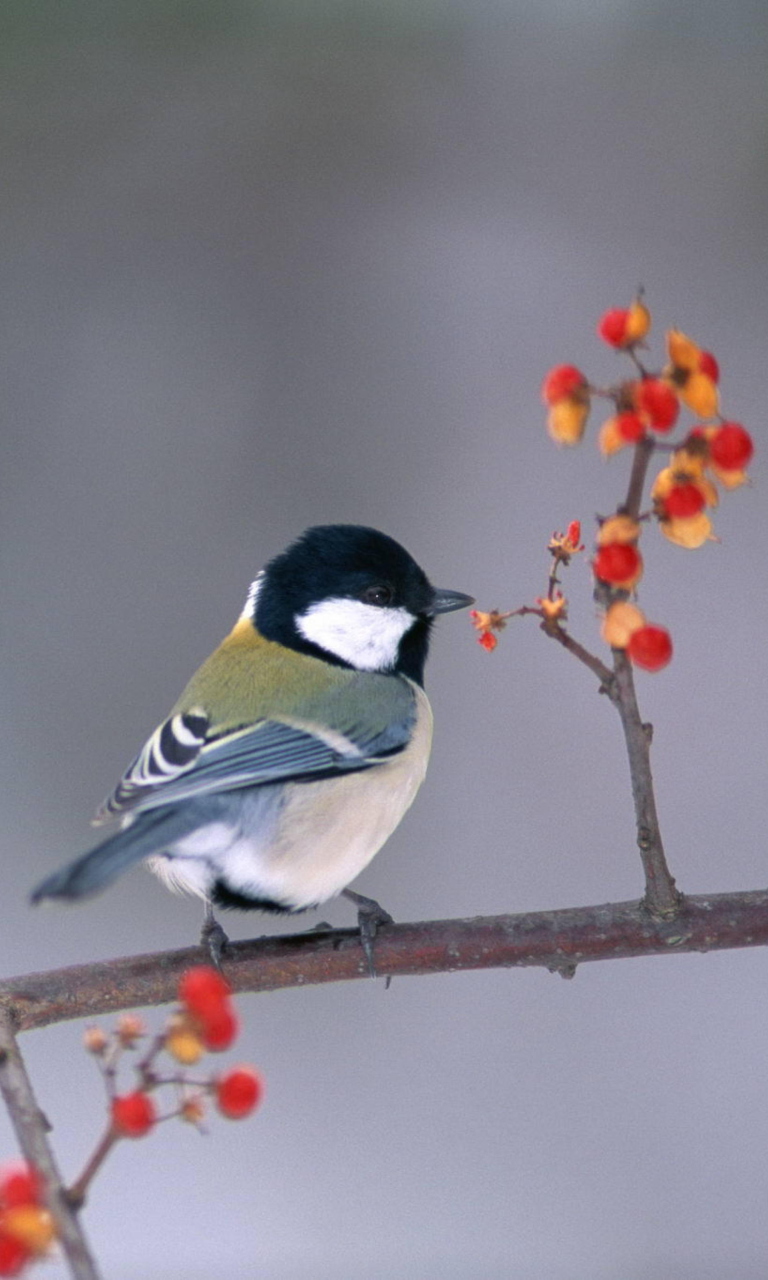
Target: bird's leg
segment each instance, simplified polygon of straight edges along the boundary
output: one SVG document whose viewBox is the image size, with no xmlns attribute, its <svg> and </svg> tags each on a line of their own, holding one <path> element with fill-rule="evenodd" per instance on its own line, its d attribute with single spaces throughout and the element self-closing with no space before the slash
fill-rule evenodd
<svg viewBox="0 0 768 1280">
<path fill-rule="evenodd" d="M 342 891 L 342 895 L 355 904 L 358 909 L 358 924 L 360 931 L 361 943 L 367 962 L 370 976 L 374 978 L 378 976 L 375 967 L 373 946 L 377 931 L 381 925 L 394 923 L 393 917 L 374 900 L 347 888 Z"/>
<path fill-rule="evenodd" d="M 204 921 L 201 933 L 200 945 L 207 951 L 215 968 L 221 973 L 222 969 L 221 961 L 229 940 L 223 928 L 215 918 L 211 901 L 206 898 L 204 912 Z"/>
</svg>

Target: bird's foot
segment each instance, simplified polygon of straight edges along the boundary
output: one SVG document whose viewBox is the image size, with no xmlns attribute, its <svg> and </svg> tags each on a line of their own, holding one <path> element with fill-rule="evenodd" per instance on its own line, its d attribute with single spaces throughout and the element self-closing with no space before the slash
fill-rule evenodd
<svg viewBox="0 0 768 1280">
<path fill-rule="evenodd" d="M 222 966 L 223 955 L 229 943 L 229 939 L 223 928 L 216 919 L 210 904 L 206 904 L 204 923 L 201 930 L 200 945 L 207 951 L 212 963 L 219 973 L 223 973 Z"/>
<path fill-rule="evenodd" d="M 358 910 L 358 923 L 362 946 L 366 959 L 370 976 L 375 979 L 377 975 L 374 958 L 374 943 L 376 935 L 380 926 L 394 923 L 393 917 L 374 900 L 349 889 L 344 889 L 341 894 L 355 904 Z"/>
</svg>

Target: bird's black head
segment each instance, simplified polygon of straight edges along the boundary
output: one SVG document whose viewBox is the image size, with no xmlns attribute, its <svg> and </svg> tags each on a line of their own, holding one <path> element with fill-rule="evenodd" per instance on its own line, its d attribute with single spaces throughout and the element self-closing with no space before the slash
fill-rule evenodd
<svg viewBox="0 0 768 1280">
<path fill-rule="evenodd" d="M 399 543 L 372 528 L 352 525 L 314 526 L 266 566 L 251 590 L 248 606 L 257 629 L 268 639 L 338 664 L 360 670 L 402 673 L 422 684 L 433 615 L 473 603 L 469 596 L 433 588 L 422 569 Z"/>
</svg>

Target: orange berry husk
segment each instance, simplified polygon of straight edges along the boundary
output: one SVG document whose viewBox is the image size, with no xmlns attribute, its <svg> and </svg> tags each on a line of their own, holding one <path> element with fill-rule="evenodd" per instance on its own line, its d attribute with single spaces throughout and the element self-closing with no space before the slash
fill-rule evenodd
<svg viewBox="0 0 768 1280">
<path fill-rule="evenodd" d="M 583 436 L 589 412 L 589 398 L 570 396 L 558 401 L 551 406 L 547 420 L 547 429 L 550 436 L 556 443 L 567 446 L 573 446 L 579 443 Z"/>
<path fill-rule="evenodd" d="M 675 451 L 670 457 L 670 467 L 674 472 L 684 473 L 687 478 L 699 478 L 703 476 L 709 459 L 709 447 L 703 435 L 691 434 L 683 447 Z"/>
<path fill-rule="evenodd" d="M 673 329 L 668 331 L 666 337 L 669 359 L 674 367 L 685 372 L 692 373 L 699 369 L 702 353 L 701 349 L 694 341 L 681 331 Z"/>
<path fill-rule="evenodd" d="M 627 312 L 625 327 L 625 340 L 628 345 L 634 344 L 644 339 L 649 333 L 651 326 L 651 312 L 639 296 L 633 302 Z"/>
<path fill-rule="evenodd" d="M 56 1237 L 56 1228 L 51 1214 L 45 1209 L 35 1205 L 22 1205 L 9 1209 L 0 1215 L 0 1230 L 8 1233 L 25 1245 L 30 1252 L 38 1255 L 46 1253 Z"/>
<path fill-rule="evenodd" d="M 619 514 L 604 520 L 599 527 L 596 540 L 598 547 L 612 543 L 635 543 L 639 537 L 641 530 L 639 522 L 627 515 Z"/>
<path fill-rule="evenodd" d="M 610 606 L 605 615 L 601 627 L 601 634 L 604 641 L 613 647 L 622 649 L 626 648 L 633 633 L 645 624 L 645 617 L 641 610 L 635 605 L 625 601 L 619 601 Z"/>
<path fill-rule="evenodd" d="M 622 449 L 628 446 L 630 442 L 626 439 L 621 430 L 619 422 L 619 416 L 615 415 L 609 418 L 603 423 L 598 434 L 598 447 L 605 458 L 610 457 Z"/>
<path fill-rule="evenodd" d="M 166 1050 L 176 1061 L 185 1066 L 194 1065 L 203 1056 L 205 1049 L 197 1029 L 196 1022 L 188 1015 L 182 1014 L 175 1015 L 171 1018 L 165 1039 L 164 1046 Z"/>
<path fill-rule="evenodd" d="M 712 472 L 720 484 L 727 490 L 733 490 L 751 482 L 747 472 L 742 470 L 725 470 L 710 464 Z"/>
<path fill-rule="evenodd" d="M 678 388 L 678 394 L 684 405 L 701 419 L 708 419 L 716 417 L 719 411 L 719 393 L 716 383 L 710 376 L 703 372 L 697 371 L 688 375 L 685 381 Z"/>
<path fill-rule="evenodd" d="M 673 543 L 687 549 L 697 549 L 709 540 L 716 540 L 712 531 L 712 523 L 709 517 L 703 511 L 698 514 L 688 518 L 669 518 L 660 520 L 660 528 L 665 537 Z"/>
</svg>

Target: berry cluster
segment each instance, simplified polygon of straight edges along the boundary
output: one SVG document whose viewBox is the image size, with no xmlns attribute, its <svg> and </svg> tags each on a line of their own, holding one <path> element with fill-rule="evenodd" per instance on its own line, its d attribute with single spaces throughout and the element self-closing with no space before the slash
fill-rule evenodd
<svg viewBox="0 0 768 1280">
<path fill-rule="evenodd" d="M 640 510 L 641 493 L 637 493 L 612 516 L 600 522 L 592 567 L 597 586 L 595 594 L 606 610 L 601 633 L 608 644 L 626 650 L 633 663 L 652 672 L 669 663 L 673 647 L 667 630 L 647 622 L 639 609 L 626 600 L 642 578 L 643 562 L 638 543 L 644 522 L 654 518 L 667 540 L 689 549 L 700 547 L 714 536 L 708 511 L 719 502 L 718 485 L 729 491 L 747 482 L 746 470 L 754 451 L 750 435 L 740 423 L 724 419 L 720 413 L 718 364 L 715 357 L 677 329 L 666 333 L 668 363 L 659 373 L 646 370 L 638 354 L 651 328 L 651 314 L 640 295 L 627 309 L 613 308 L 600 317 L 597 334 L 610 346 L 628 355 L 634 365 L 634 376 L 605 389 L 593 386 L 575 365 L 555 365 L 544 378 L 541 395 L 548 408 L 548 431 L 557 444 L 574 445 L 582 439 L 593 400 L 600 397 L 611 402 L 612 412 L 599 431 L 598 446 L 607 457 L 630 445 L 643 452 L 646 465 L 652 453 L 662 448 L 670 453 L 668 464 L 658 473 L 651 490 L 652 507 L 647 513 Z M 664 439 L 676 424 L 682 405 L 697 418 L 679 444 L 668 444 Z"/>
<path fill-rule="evenodd" d="M 56 1234 L 52 1216 L 43 1204 L 41 1180 L 29 1165 L 19 1163 L 0 1170 L 0 1276 L 19 1276 L 30 1262 L 47 1254 Z"/>
<path fill-rule="evenodd" d="M 144 1137 L 159 1120 L 176 1116 L 199 1127 L 206 1113 L 206 1099 L 211 1098 L 218 1112 L 229 1119 L 241 1119 L 251 1113 L 263 1098 L 263 1079 L 248 1065 L 194 1080 L 185 1070 L 163 1073 L 158 1070 L 158 1057 L 165 1051 L 182 1069 L 195 1065 L 206 1052 L 221 1052 L 231 1047 L 240 1028 L 230 997 L 230 988 L 220 973 L 206 965 L 185 971 L 179 986 L 180 1007 L 170 1015 L 163 1030 L 150 1041 L 148 1049 L 135 1065 L 138 1087 L 121 1094 L 116 1087 L 117 1067 L 125 1051 L 136 1049 L 148 1036 L 142 1021 L 134 1015 L 121 1015 L 111 1036 L 98 1027 L 89 1027 L 85 1034 L 85 1047 L 97 1058 L 107 1088 L 110 1110 L 109 1139 Z M 174 1107 L 163 1115 L 159 1115 L 153 1094 L 163 1086 L 172 1086 L 176 1095 Z"/>
</svg>

